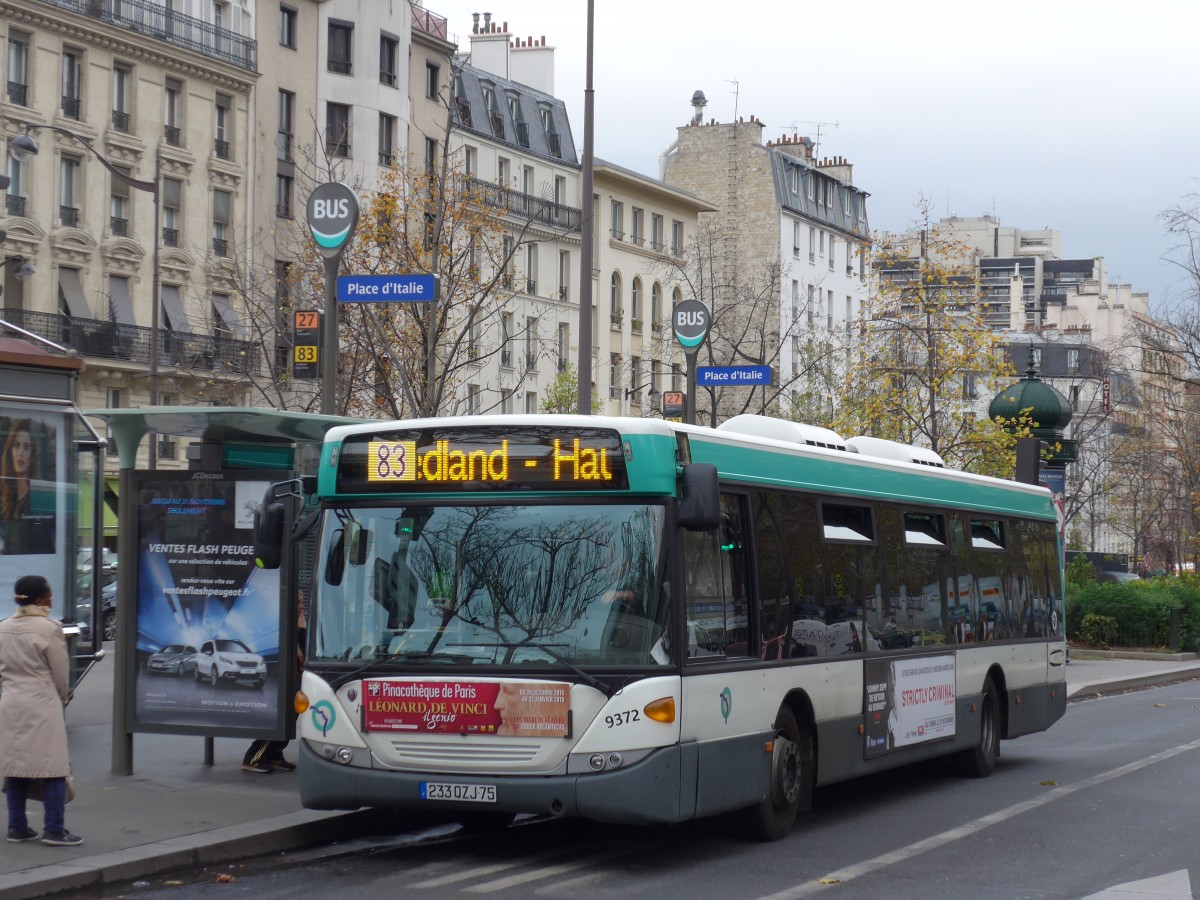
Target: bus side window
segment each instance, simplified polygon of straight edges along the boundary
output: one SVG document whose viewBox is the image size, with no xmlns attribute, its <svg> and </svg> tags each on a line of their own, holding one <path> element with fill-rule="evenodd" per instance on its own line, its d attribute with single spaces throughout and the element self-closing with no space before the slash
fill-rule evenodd
<svg viewBox="0 0 1200 900">
<path fill-rule="evenodd" d="M 755 548 L 758 580 L 758 615 L 761 638 L 760 658 L 768 661 L 791 657 L 790 638 L 793 602 L 793 581 L 790 574 L 780 532 L 777 504 L 772 494 L 763 492 L 754 495 Z"/>
<path fill-rule="evenodd" d="M 683 532 L 684 566 L 687 582 L 688 653 L 689 657 L 742 656 L 748 653 L 749 601 L 747 552 L 742 501 L 737 495 L 721 494 L 721 527 L 715 532 Z"/>
</svg>

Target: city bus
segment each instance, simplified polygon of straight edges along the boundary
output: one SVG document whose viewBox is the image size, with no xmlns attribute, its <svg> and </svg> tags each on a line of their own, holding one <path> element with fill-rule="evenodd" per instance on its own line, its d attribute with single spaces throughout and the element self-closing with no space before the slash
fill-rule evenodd
<svg viewBox="0 0 1200 900">
<path fill-rule="evenodd" d="M 471 828 L 503 827 L 520 813 L 584 817 L 607 823 L 674 823 L 728 812 L 757 839 L 780 840 L 811 805 L 814 787 L 945 755 L 970 777 L 991 774 L 1003 740 L 1046 729 L 1066 711 L 1062 575 L 1054 506 L 1045 488 L 954 471 L 928 450 L 757 416 L 736 416 L 714 430 L 653 419 L 533 415 L 440 418 L 335 427 L 326 434 L 317 475 L 271 486 L 256 522 L 258 565 L 274 567 L 296 546 L 309 547 L 307 660 L 296 699 L 302 803 L 313 809 L 393 808 L 445 810 Z"/>
</svg>

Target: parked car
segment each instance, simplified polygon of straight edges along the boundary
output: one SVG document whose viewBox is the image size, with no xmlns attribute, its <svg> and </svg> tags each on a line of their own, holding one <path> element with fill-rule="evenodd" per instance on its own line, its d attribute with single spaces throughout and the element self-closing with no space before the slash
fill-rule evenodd
<svg viewBox="0 0 1200 900">
<path fill-rule="evenodd" d="M 104 574 L 100 600 L 99 627 L 104 641 L 111 641 L 115 639 L 117 590 L 116 575 L 115 571 Z M 85 642 L 91 640 L 92 607 L 91 596 L 91 573 L 81 576 L 77 582 L 76 619 L 81 629 L 81 637 Z"/>
<path fill-rule="evenodd" d="M 265 685 L 266 667 L 264 659 L 240 641 L 229 639 L 213 639 L 204 642 L 194 657 L 194 676 L 197 681 L 207 680 L 214 687 L 224 684 L 249 684 L 260 689 Z"/>
<path fill-rule="evenodd" d="M 146 668 L 147 673 L 154 674 L 175 675 L 179 678 L 191 673 L 195 666 L 196 648 L 192 646 L 183 644 L 167 644 L 147 659 Z"/>
</svg>

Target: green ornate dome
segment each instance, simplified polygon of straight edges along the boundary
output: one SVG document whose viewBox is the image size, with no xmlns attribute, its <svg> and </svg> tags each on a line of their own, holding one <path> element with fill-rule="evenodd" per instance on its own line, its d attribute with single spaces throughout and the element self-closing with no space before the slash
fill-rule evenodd
<svg viewBox="0 0 1200 900">
<path fill-rule="evenodd" d="M 989 406 L 989 418 L 1001 417 L 1010 420 L 1017 417 L 1023 409 L 1031 409 L 1030 416 L 1038 432 L 1053 430 L 1061 431 L 1070 421 L 1073 414 L 1070 404 L 1061 393 L 1038 377 L 1031 355 L 1030 364 L 1024 378 L 1000 391 L 994 398 Z"/>
</svg>

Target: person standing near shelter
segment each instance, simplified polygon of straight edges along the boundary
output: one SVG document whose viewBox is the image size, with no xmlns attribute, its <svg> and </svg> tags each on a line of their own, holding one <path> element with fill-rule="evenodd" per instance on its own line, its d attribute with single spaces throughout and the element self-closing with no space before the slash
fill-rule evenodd
<svg viewBox="0 0 1200 900">
<path fill-rule="evenodd" d="M 5 778 L 8 813 L 7 841 L 14 843 L 36 840 L 39 834 L 27 825 L 26 800 L 34 781 L 41 781 L 44 825 L 41 843 L 56 846 L 76 846 L 83 840 L 67 831 L 64 823 L 67 783 L 70 770 L 64 711 L 68 698 L 68 651 L 61 624 L 49 617 L 53 594 L 47 579 L 36 574 L 17 578 L 14 588 L 17 613 L 0 623 L 0 721 L 7 725 L 0 729 L 0 772 Z"/>
<path fill-rule="evenodd" d="M 244 755 L 242 765 L 243 771 L 258 774 L 269 774 L 275 771 L 294 771 L 298 766 L 284 758 L 284 751 L 289 741 L 275 741 L 259 739 L 252 742 Z M 298 594 L 297 635 L 296 653 L 297 665 L 297 680 L 304 667 L 307 627 L 304 593 Z M 295 687 L 299 689 L 298 682 Z"/>
</svg>

